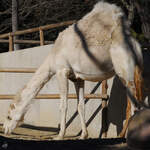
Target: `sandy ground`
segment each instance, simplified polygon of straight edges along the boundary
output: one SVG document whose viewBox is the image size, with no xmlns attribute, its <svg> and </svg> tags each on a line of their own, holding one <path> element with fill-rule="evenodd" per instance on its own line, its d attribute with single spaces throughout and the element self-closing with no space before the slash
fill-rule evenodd
<svg viewBox="0 0 150 150">
<path fill-rule="evenodd" d="M 2 125 L 0 125 L 0 150 L 28 150 L 33 149 L 31 150 L 37 149 L 46 150 L 50 149 L 55 150 L 60 150 L 58 149 L 65 150 L 81 150 L 79 149 L 86 150 L 129 150 L 126 145 L 126 140 L 124 139 L 114 138 L 116 139 L 94 139 L 82 140 L 78 140 L 79 137 L 69 136 L 66 137 L 65 140 L 61 141 L 55 141 L 51 139 L 56 136 L 58 131 L 52 132 L 49 131 L 44 128 L 40 128 L 27 125 L 21 126 L 23 127 L 18 127 L 12 134 L 7 136 L 3 134 Z"/>
<path fill-rule="evenodd" d="M 13 132 L 11 135 L 4 135 L 4 131 L 3 130 L 2 125 L 0 125 L 0 136 L 2 136 L 13 139 L 31 140 L 37 141 L 48 140 L 52 140 L 56 135 L 57 137 L 58 131 L 58 129 L 54 128 L 55 129 L 43 127 L 39 127 L 28 125 L 22 125 L 21 127 L 17 127 Z M 77 139 L 80 137 L 69 135 L 65 137 L 65 140 L 71 139 L 75 140 L 73 139 Z"/>
</svg>

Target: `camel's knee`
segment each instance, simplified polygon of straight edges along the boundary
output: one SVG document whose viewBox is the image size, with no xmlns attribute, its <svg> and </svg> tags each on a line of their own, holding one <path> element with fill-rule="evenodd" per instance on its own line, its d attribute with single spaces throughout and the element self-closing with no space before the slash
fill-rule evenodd
<svg viewBox="0 0 150 150">
<path fill-rule="evenodd" d="M 78 112 L 80 113 L 84 113 L 85 105 L 84 107 L 84 102 L 82 102 L 78 104 Z"/>
<path fill-rule="evenodd" d="M 66 112 L 68 107 L 67 108 L 67 103 L 66 102 L 62 102 L 60 105 L 60 109 L 61 113 L 65 113 Z"/>
</svg>

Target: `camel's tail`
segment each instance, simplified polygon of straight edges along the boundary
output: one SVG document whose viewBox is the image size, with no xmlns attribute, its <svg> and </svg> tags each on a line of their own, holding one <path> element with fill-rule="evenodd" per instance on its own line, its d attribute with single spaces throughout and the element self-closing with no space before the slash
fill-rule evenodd
<svg viewBox="0 0 150 150">
<path fill-rule="evenodd" d="M 8 115 L 4 124 L 5 133 L 10 133 L 18 124 L 22 119 L 24 115 L 28 109 L 28 107 L 31 103 L 31 100 L 37 95 L 40 90 L 45 84 L 53 75 L 54 73 L 51 72 L 50 61 L 50 59 L 49 56 L 39 68 L 36 72 L 32 78 L 24 88 L 19 92 L 18 93 L 15 97 L 12 103 L 9 108 Z"/>
</svg>

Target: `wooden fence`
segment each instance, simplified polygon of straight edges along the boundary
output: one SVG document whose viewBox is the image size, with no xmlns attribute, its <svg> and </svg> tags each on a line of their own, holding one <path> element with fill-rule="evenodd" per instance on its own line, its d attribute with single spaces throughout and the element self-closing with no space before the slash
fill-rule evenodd
<svg viewBox="0 0 150 150">
<path fill-rule="evenodd" d="M 27 44 L 25 43 L 32 44 L 40 44 L 41 46 L 45 44 L 49 44 L 54 42 L 50 41 L 45 41 L 44 38 L 44 31 L 49 29 L 56 28 L 64 26 L 73 24 L 74 23 L 75 23 L 74 19 L 73 21 L 67 21 L 55 24 L 52 24 L 38 27 L 24 30 L 20 31 L 13 32 L 0 35 L 0 43 L 9 43 L 9 51 L 13 51 L 14 49 L 14 43 L 22 43 L 25 44 L 23 43 Z M 30 33 L 34 33 L 35 32 L 39 32 L 40 41 L 32 40 L 13 40 L 14 38 L 12 37 L 16 36 Z M 9 39 L 4 39 L 4 38 L 8 38 Z"/>
<path fill-rule="evenodd" d="M 107 98 L 108 100 L 107 89 L 107 82 L 105 79 L 102 83 L 102 93 L 100 94 L 86 94 L 85 93 L 84 98 L 89 99 L 100 99 L 105 100 L 102 102 L 102 106 L 104 102 L 104 106 L 105 105 Z M 36 68 L 0 68 L 0 72 L 13 73 L 34 73 L 36 70 Z M 59 99 L 60 97 L 60 95 L 58 94 L 40 94 L 36 96 L 35 99 Z M 4 100 L 13 99 L 13 97 L 16 95 L 12 95 L 6 94 L 7 95 L 2 94 L 4 95 L 1 94 L 0 96 L 0 100 Z M 77 95 L 75 94 L 68 94 L 68 98 L 71 99 L 77 99 Z"/>
<path fill-rule="evenodd" d="M 100 99 L 105 100 L 102 102 L 102 106 L 104 102 L 105 104 L 107 99 L 108 99 L 107 90 L 107 82 L 105 79 L 102 83 L 102 94 L 86 94 L 85 93 L 84 98 L 89 99 Z M 36 70 L 36 68 L 0 68 L 0 72 L 15 73 L 34 73 Z M 60 97 L 60 95 L 58 94 L 40 94 L 36 96 L 35 99 L 59 99 Z M 8 95 L 10 94 L 2 95 L 1 93 L 0 98 L 0 100 L 4 100 L 13 99 L 13 97 L 16 95 Z M 68 98 L 71 99 L 77 99 L 77 95 L 75 94 L 68 94 Z"/>
<path fill-rule="evenodd" d="M 58 94 L 40 94 L 36 96 L 35 99 L 59 99 L 60 97 L 60 95 Z M 107 94 L 85 94 L 84 97 L 86 99 L 108 99 L 108 98 Z M 15 95 L 8 95 L 10 94 L 2 95 L 1 93 L 0 98 L 0 100 L 4 100 L 13 99 Z M 77 95 L 75 94 L 68 94 L 68 98 L 71 99 L 77 99 Z"/>
</svg>

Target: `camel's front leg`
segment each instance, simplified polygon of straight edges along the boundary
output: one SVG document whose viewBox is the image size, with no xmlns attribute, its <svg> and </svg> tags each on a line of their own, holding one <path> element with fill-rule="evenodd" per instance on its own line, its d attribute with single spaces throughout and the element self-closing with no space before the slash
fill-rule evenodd
<svg viewBox="0 0 150 150">
<path fill-rule="evenodd" d="M 55 138 L 53 139 L 58 140 L 62 140 L 64 137 L 66 129 L 66 121 L 67 107 L 68 107 L 67 103 L 68 87 L 68 70 L 64 69 L 59 71 L 58 71 L 56 75 L 57 75 L 57 78 L 60 92 L 60 96 L 61 100 L 60 107 L 61 118 L 60 127 L 59 135 Z"/>
<path fill-rule="evenodd" d="M 78 99 L 78 111 L 80 118 L 81 122 L 82 132 L 80 139 L 86 139 L 88 136 L 88 134 L 85 122 L 85 108 L 84 93 L 84 81 L 82 80 L 78 80 L 80 81 L 75 82 L 75 86 Z"/>
</svg>

